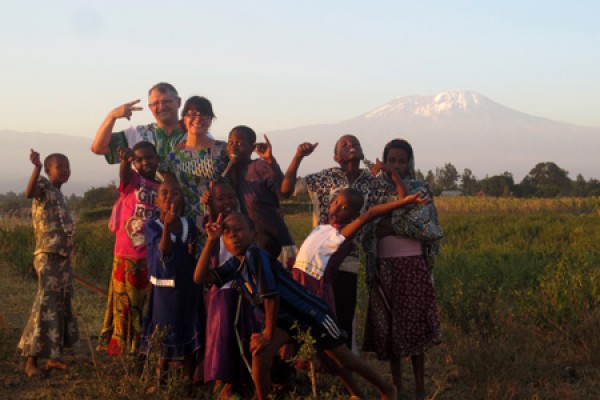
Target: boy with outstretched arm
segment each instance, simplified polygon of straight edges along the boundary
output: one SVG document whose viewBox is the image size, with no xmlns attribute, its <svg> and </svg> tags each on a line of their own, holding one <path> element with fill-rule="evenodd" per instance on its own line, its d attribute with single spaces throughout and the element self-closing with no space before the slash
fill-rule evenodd
<svg viewBox="0 0 600 400">
<path fill-rule="evenodd" d="M 292 279 L 289 272 L 270 255 L 253 244 L 255 233 L 252 222 L 245 215 L 236 213 L 223 218 L 220 214 L 216 221 L 209 222 L 206 227 L 208 238 L 194 273 L 194 281 L 198 283 L 213 283 L 219 285 L 230 280 L 235 280 L 238 290 L 260 310 L 264 313 L 264 330 L 252 336 L 250 347 L 253 355 L 252 372 L 258 400 L 266 399 L 271 391 L 270 372 L 272 361 L 281 346 L 290 342 L 292 326 L 296 321 L 302 330 L 310 330 L 316 341 L 316 347 L 322 349 L 342 366 L 364 377 L 376 387 L 382 399 L 395 399 L 397 395 L 395 386 L 387 382 L 381 377 L 362 359 L 351 352 L 344 344 L 344 338 L 325 302 L 308 293 L 306 289 Z M 222 234 L 225 247 L 234 255 L 230 260 L 217 269 L 210 269 L 210 260 L 213 247 L 217 245 Z"/>
</svg>

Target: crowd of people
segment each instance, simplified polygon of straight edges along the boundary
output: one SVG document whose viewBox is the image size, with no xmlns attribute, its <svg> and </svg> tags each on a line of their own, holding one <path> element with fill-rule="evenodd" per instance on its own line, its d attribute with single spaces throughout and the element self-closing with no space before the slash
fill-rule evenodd
<svg viewBox="0 0 600 400">
<path fill-rule="evenodd" d="M 115 234 L 114 257 L 106 307 L 98 347 L 115 356 L 126 354 L 142 357 L 152 351 L 160 351 L 159 375 L 175 363 L 181 363 L 190 383 L 214 383 L 216 398 L 229 399 L 244 385 L 254 385 L 256 399 L 267 399 L 272 389 L 272 370 L 287 366 L 298 346 L 294 343 L 295 329 L 311 332 L 322 370 L 338 377 L 350 395 L 365 398 L 359 386 L 354 382 L 353 373 L 363 377 L 376 388 L 382 399 L 396 399 L 402 389 L 401 360 L 410 356 L 414 373 L 417 398 L 424 398 L 424 352 L 440 341 L 440 326 L 433 284 L 433 263 L 442 235 L 432 197 L 426 184 L 415 177 L 413 149 L 407 141 L 398 138 L 384 145 L 382 160 L 361 169 L 364 157 L 359 140 L 353 135 L 341 135 L 333 149 L 336 166 L 304 177 L 313 206 L 313 228 L 298 250 L 284 218 L 281 200 L 295 194 L 299 164 L 316 150 L 318 143 L 301 143 L 284 175 L 267 137 L 259 143 L 254 129 L 242 125 L 232 128 L 226 141 L 216 139 L 209 131 L 215 115 L 210 100 L 194 95 L 183 104 L 174 86 L 159 82 L 148 91 L 148 105 L 156 122 L 113 133 L 115 122 L 142 109 L 136 99 L 110 111 L 97 131 L 90 150 L 119 166 L 119 197 L 112 210 L 109 227 Z M 74 222 L 60 189 L 71 175 L 67 155 L 48 154 L 42 166 L 39 154 L 32 149 L 29 157 L 34 167 L 25 195 L 33 200 L 33 220 L 36 242 L 33 262 L 40 280 L 32 311 L 19 344 L 26 361 L 25 371 L 28 376 L 40 375 L 39 359 L 46 359 L 46 368 L 68 369 L 61 352 L 78 340 L 78 326 L 72 310 L 72 264 Z M 362 350 L 375 352 L 379 359 L 389 360 L 393 382 L 388 382 L 361 357 L 356 342 L 355 314 L 359 268 L 364 268 L 369 297 Z M 153 349 L 158 334 L 161 348 Z M 39 177 L 43 166 L 47 178 Z"/>
</svg>

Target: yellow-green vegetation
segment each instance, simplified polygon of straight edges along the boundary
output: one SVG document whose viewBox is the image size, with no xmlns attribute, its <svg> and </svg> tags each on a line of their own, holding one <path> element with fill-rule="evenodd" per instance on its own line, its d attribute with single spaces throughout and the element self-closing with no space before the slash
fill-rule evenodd
<svg viewBox="0 0 600 400">
<path fill-rule="evenodd" d="M 436 199 L 445 236 L 434 274 L 438 300 L 444 328 L 443 344 L 430 350 L 426 358 L 426 388 L 431 399 L 600 399 L 600 220 L 600 200 L 596 198 L 529 199 L 457 197 Z M 0 311 L 0 390 L 9 398 L 180 398 L 185 394 L 176 375 L 162 390 L 153 390 L 149 374 L 132 373 L 134 362 L 125 358 L 111 358 L 95 351 L 95 336 L 100 328 L 105 299 L 81 286 L 76 286 L 76 302 L 84 339 L 80 348 L 65 355 L 72 368 L 67 372 L 53 372 L 45 379 L 27 380 L 22 372 L 24 362 L 15 348 L 31 304 L 36 283 L 31 277 L 32 232 L 29 224 L 6 222 L 0 226 L 0 249 L 2 253 L 0 292 L 3 296 L 3 307 Z M 76 273 L 103 289 L 107 286 L 111 265 L 113 239 L 104 222 L 80 224 L 76 233 L 77 257 Z M 290 214 L 286 220 L 299 245 L 311 228 L 310 214 Z M 304 372 L 299 374 L 293 395 L 280 394 L 278 398 L 314 398 L 311 381 Z M 334 380 L 318 377 L 317 386 L 318 398 L 339 398 L 344 391 Z M 410 361 L 404 364 L 404 391 L 401 398 L 410 399 L 413 387 Z M 367 354 L 368 361 L 389 378 L 388 365 Z M 196 398 L 210 398 L 210 386 L 196 390 Z M 366 300 L 364 287 L 359 302 L 359 316 L 363 319 Z M 365 390 L 373 396 L 373 391 L 365 384 Z"/>
</svg>

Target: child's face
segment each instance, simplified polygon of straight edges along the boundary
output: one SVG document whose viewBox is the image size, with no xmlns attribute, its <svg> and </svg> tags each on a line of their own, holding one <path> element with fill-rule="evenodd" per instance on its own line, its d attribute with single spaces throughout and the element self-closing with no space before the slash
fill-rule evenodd
<svg viewBox="0 0 600 400">
<path fill-rule="evenodd" d="M 219 184 L 214 186 L 211 194 L 211 198 L 213 210 L 217 216 L 220 213 L 226 216 L 230 214 L 236 210 L 237 204 L 237 200 L 236 195 L 234 191 L 229 185 L 223 184 Z"/>
<path fill-rule="evenodd" d="M 65 157 L 56 157 L 50 162 L 46 171 L 49 180 L 52 184 L 56 184 L 61 185 L 67 182 L 71 174 L 69 160 Z"/>
<path fill-rule="evenodd" d="M 155 178 L 158 165 L 158 157 L 151 147 L 142 147 L 135 150 L 133 160 L 134 165 L 139 174 L 143 176 L 148 179 L 154 180 Z"/>
<path fill-rule="evenodd" d="M 393 148 L 389 150 L 387 155 L 386 164 L 396 170 L 400 177 L 404 178 L 408 175 L 409 167 L 409 158 L 407 152 L 403 149 Z"/>
<path fill-rule="evenodd" d="M 330 203 L 328 211 L 329 217 L 329 223 L 333 225 L 345 225 L 349 223 L 359 215 L 360 210 L 357 210 L 350 202 L 347 193 L 342 191 L 335 196 Z"/>
<path fill-rule="evenodd" d="M 225 218 L 223 225 L 223 241 L 226 248 L 229 252 L 235 256 L 243 256 L 250 245 L 254 240 L 254 232 L 250 227 L 245 218 L 239 214 L 232 214 Z"/>
<path fill-rule="evenodd" d="M 361 145 L 357 138 L 351 135 L 345 135 L 340 138 L 336 143 L 334 160 L 338 163 L 341 163 L 349 161 L 362 160 L 364 157 Z"/>
<path fill-rule="evenodd" d="M 161 212 L 161 218 L 170 210 L 172 205 L 173 205 L 176 214 L 179 215 L 183 204 L 183 195 L 181 190 L 179 186 L 171 181 L 167 180 L 159 186 L 156 201 L 156 203 Z"/>
<path fill-rule="evenodd" d="M 244 160 L 249 160 L 251 155 L 254 148 L 254 143 L 249 143 L 246 137 L 242 134 L 236 130 L 232 130 L 229 135 L 227 146 L 227 153 L 230 159 L 235 159 L 239 161 Z"/>
</svg>

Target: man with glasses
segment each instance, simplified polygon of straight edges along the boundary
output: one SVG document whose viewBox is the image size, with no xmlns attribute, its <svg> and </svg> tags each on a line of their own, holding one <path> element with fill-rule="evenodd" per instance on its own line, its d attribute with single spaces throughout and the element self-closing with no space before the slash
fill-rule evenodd
<svg viewBox="0 0 600 400">
<path fill-rule="evenodd" d="M 119 163 L 118 147 L 130 148 L 140 141 L 148 141 L 154 144 L 158 152 L 160 161 L 164 161 L 167 154 L 175 149 L 177 145 L 185 140 L 185 134 L 181 128 L 178 117 L 178 111 L 181 104 L 181 100 L 176 89 L 171 84 L 162 82 L 153 86 L 148 92 L 149 100 L 148 105 L 157 122 L 145 125 L 132 126 L 121 132 L 112 132 L 116 120 L 120 118 L 130 119 L 134 112 L 144 109 L 138 105 L 139 99 L 124 104 L 112 110 L 107 116 L 99 128 L 92 144 L 91 149 L 95 154 L 104 155 L 108 163 L 113 164 Z"/>
</svg>

